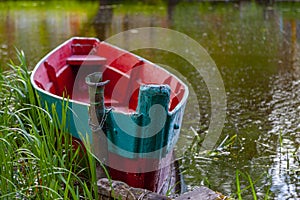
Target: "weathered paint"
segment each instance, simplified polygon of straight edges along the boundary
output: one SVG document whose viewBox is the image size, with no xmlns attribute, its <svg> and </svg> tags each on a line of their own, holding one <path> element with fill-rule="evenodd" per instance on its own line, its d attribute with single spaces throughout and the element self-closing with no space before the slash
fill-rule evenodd
<svg viewBox="0 0 300 200">
<path fill-rule="evenodd" d="M 31 77 L 31 81 L 34 87 L 38 92 L 42 103 L 47 103 L 47 105 L 56 104 L 57 113 L 61 115 L 62 105 L 64 101 L 69 101 L 69 107 L 67 111 L 68 128 L 73 136 L 77 138 L 90 138 L 92 143 L 92 132 L 89 126 L 88 119 L 88 110 L 89 104 L 88 100 L 82 101 L 78 101 L 70 89 L 75 78 L 73 77 L 75 66 L 70 67 L 73 61 L 79 62 L 83 65 L 78 67 L 84 67 L 84 64 L 76 56 L 76 60 L 68 59 L 73 55 L 74 51 L 78 51 L 81 56 L 92 50 L 98 45 L 101 47 L 95 50 L 98 56 L 107 59 L 108 65 L 105 65 L 105 70 L 103 74 L 105 80 L 112 80 L 105 89 L 106 96 L 105 97 L 105 104 L 113 109 L 108 113 L 107 120 L 108 128 L 107 130 L 109 151 L 125 158 L 161 158 L 171 152 L 179 136 L 180 128 L 188 93 L 188 87 L 173 75 L 156 65 L 137 56 L 106 43 L 100 43 L 97 39 L 91 38 L 72 38 L 52 51 L 39 62 L 33 72 Z M 122 77 L 125 77 L 125 83 L 129 84 L 127 80 L 135 79 L 132 84 L 140 84 L 140 93 L 130 100 L 129 112 L 119 109 L 119 107 L 114 107 L 114 101 L 109 99 L 113 97 L 111 91 Z M 160 104 L 166 111 L 166 122 L 158 133 L 147 138 L 143 134 L 151 132 L 151 129 L 143 133 L 136 132 L 144 129 L 132 125 L 132 129 L 126 130 L 122 127 L 122 121 L 126 122 L 131 121 L 136 123 L 140 127 L 147 127 L 149 116 L 149 108 L 155 104 Z M 155 97 L 151 98 L 143 95 L 144 91 L 154 91 L 158 88 L 165 88 Z M 104 60 L 94 57 L 85 64 L 95 65 L 95 60 L 100 60 L 103 66 Z M 142 65 L 142 70 L 133 71 L 134 73 L 128 74 L 130 70 Z M 126 84 L 119 89 L 119 94 L 126 93 Z M 49 64 L 51 71 L 58 73 L 49 76 L 49 70 L 44 66 Z M 74 44 L 88 42 L 82 49 L 80 45 L 74 45 Z M 69 100 L 62 97 L 66 93 L 71 96 Z M 169 94 L 167 87 L 163 86 L 168 84 L 171 88 Z M 119 55 L 117 60 L 113 54 Z M 160 116 L 156 116 L 156 120 L 160 120 Z M 88 96 L 86 91 L 81 94 Z M 153 84 L 153 88 L 148 87 Z M 122 120 L 115 120 L 121 118 Z"/>
<path fill-rule="evenodd" d="M 165 85 L 142 85 L 140 88 L 137 110 L 136 112 L 129 115 L 122 115 L 114 113 L 110 113 L 107 123 L 110 127 L 107 134 L 111 142 L 118 147 L 126 151 L 134 153 L 147 153 L 159 150 L 167 144 L 166 137 L 164 137 L 168 135 L 168 119 L 170 116 L 168 112 L 168 107 L 170 99 L 170 90 L 169 86 Z M 150 115 L 150 110 L 154 106 L 158 106 L 157 109 L 152 109 L 152 118 Z M 160 119 L 163 117 L 165 119 Z"/>
</svg>

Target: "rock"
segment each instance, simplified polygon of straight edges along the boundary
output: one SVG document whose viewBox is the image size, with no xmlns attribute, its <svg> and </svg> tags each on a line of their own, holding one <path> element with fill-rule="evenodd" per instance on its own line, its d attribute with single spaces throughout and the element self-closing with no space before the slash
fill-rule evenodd
<svg viewBox="0 0 300 200">
<path fill-rule="evenodd" d="M 133 200 L 137 200 L 141 199 L 146 200 L 171 200 L 171 199 L 167 197 L 153 192 L 145 189 L 138 188 L 134 188 L 129 186 L 125 183 L 120 181 L 110 180 L 106 178 L 102 178 L 98 180 L 97 184 L 98 188 L 98 192 L 100 196 L 99 200 L 110 199 Z"/>
<path fill-rule="evenodd" d="M 193 191 L 187 192 L 180 196 L 175 199 L 176 200 L 215 200 L 228 199 L 228 198 L 220 194 L 219 194 L 212 190 L 203 186 L 199 187 L 196 187 Z"/>
</svg>

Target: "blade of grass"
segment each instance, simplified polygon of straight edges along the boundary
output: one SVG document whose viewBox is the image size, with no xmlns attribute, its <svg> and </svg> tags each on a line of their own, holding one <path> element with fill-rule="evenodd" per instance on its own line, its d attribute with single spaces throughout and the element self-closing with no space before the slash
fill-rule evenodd
<svg viewBox="0 0 300 200">
<path fill-rule="evenodd" d="M 242 200 L 241 191 L 240 185 L 239 174 L 239 170 L 236 170 L 236 183 L 237 191 L 238 199 L 241 200 Z"/>
<path fill-rule="evenodd" d="M 255 188 L 251 178 L 249 174 L 247 172 L 246 174 L 251 188 L 253 199 L 253 200 L 257 200 L 257 198 Z"/>
</svg>

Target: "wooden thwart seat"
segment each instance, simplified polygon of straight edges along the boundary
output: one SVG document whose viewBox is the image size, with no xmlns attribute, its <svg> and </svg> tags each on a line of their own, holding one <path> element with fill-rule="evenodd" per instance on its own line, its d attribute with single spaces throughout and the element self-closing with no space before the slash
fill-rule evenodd
<svg viewBox="0 0 300 200">
<path fill-rule="evenodd" d="M 70 65 L 76 66 L 85 65 L 93 65 L 91 66 L 100 65 L 105 65 L 106 63 L 106 58 L 95 55 L 72 55 L 66 59 L 66 63 Z"/>
</svg>

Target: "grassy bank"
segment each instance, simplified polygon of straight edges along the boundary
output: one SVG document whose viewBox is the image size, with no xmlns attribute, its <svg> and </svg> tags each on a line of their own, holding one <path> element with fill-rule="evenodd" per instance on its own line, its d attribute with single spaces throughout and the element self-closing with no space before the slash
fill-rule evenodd
<svg viewBox="0 0 300 200">
<path fill-rule="evenodd" d="M 27 69 L 25 57 L 22 52 L 18 52 L 18 63 L 10 63 L 11 70 L 0 73 L 0 93 L 2 97 L 0 101 L 1 106 L 0 117 L 0 191 L 0 199 L 93 199 L 97 198 L 97 191 L 95 173 L 96 164 L 93 156 L 89 153 L 84 157 L 81 148 L 73 149 L 71 138 L 65 129 L 66 118 L 59 121 L 56 115 L 54 106 L 45 110 L 39 107 L 40 103 L 30 83 L 30 74 Z M 52 118 L 47 111 L 53 111 Z M 61 115 L 64 116 L 64 108 Z"/>
</svg>

